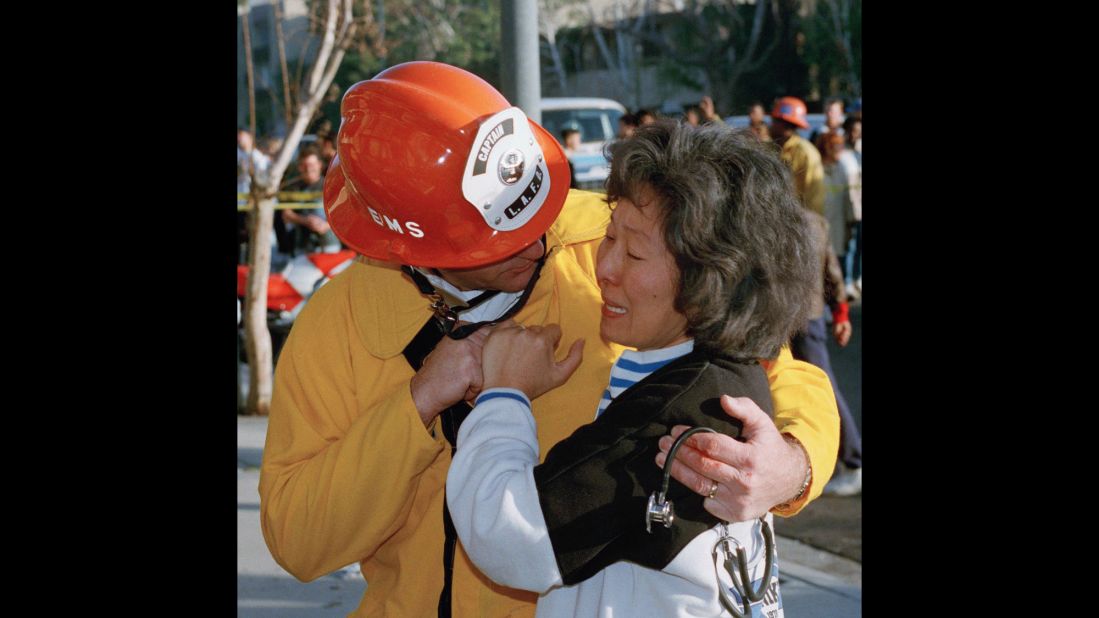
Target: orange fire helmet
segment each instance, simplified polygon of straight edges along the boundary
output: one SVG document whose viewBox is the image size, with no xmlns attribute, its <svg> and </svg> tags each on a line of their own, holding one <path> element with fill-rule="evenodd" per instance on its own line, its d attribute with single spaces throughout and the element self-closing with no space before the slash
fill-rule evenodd
<svg viewBox="0 0 1099 618">
<path fill-rule="evenodd" d="M 795 97 L 788 96 L 779 98 L 775 103 L 771 116 L 788 122 L 799 127 L 806 129 L 811 128 L 807 120 L 807 109 L 805 103 L 801 100 Z"/>
<path fill-rule="evenodd" d="M 558 216 L 570 187 L 570 172 L 565 154 L 557 141 L 480 77 L 459 68 L 435 62 L 419 61 L 397 65 L 351 87 L 342 99 L 337 151 L 324 182 L 324 206 L 332 229 L 346 245 L 371 258 L 414 266 L 445 268 L 475 268 L 505 259 L 538 240 Z"/>
</svg>

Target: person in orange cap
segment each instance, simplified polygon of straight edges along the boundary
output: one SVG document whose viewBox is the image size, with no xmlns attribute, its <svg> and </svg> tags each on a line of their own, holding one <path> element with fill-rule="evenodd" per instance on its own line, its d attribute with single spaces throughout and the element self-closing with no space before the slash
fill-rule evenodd
<svg viewBox="0 0 1099 618">
<path fill-rule="evenodd" d="M 824 215 L 824 199 L 825 193 L 823 165 L 819 151 L 807 140 L 802 138 L 797 132 L 798 128 L 809 129 L 805 103 L 796 97 L 781 97 L 775 103 L 771 114 L 772 120 L 771 137 L 782 149 L 782 158 L 790 167 L 794 175 L 796 191 L 804 206 L 817 214 Z"/>
</svg>

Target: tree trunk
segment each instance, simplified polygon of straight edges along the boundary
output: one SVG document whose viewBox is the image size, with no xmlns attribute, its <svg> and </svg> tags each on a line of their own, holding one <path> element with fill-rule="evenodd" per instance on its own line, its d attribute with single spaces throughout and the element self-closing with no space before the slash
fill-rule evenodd
<svg viewBox="0 0 1099 618">
<path fill-rule="evenodd" d="M 629 79 L 623 78 L 624 92 L 637 91 L 636 78 L 638 74 L 637 68 L 639 64 L 634 56 L 634 49 L 635 47 L 633 37 L 628 33 L 617 27 L 615 33 L 616 48 L 618 59 L 618 63 L 624 76 L 628 75 Z"/>
<path fill-rule="evenodd" d="M 593 20 L 591 26 L 591 30 L 593 34 L 600 53 L 610 73 L 619 84 L 620 91 L 625 92 L 630 91 L 628 79 L 623 76 L 625 68 L 620 66 L 611 53 L 602 33 L 601 27 Z"/>
<path fill-rule="evenodd" d="M 567 86 L 566 77 L 561 56 L 557 45 L 555 36 L 548 36 L 546 42 L 550 52 L 552 63 L 552 68 L 558 82 L 561 94 L 560 96 L 568 96 L 569 92 Z"/>
<path fill-rule="evenodd" d="M 248 287 L 245 310 L 245 343 L 250 372 L 250 386 L 246 410 L 248 414 L 268 415 L 272 390 L 273 372 L 272 345 L 267 323 L 267 309 L 266 304 L 271 258 L 270 232 L 273 228 L 274 198 L 258 198 L 258 208 L 256 204 L 259 192 L 253 183 L 253 208 L 250 213 L 251 229 Z"/>
<path fill-rule="evenodd" d="M 275 197 L 283 176 L 308 124 L 333 80 L 355 31 L 350 0 L 329 0 L 323 35 L 324 39 L 308 78 L 309 88 L 299 101 L 294 119 L 282 146 L 265 174 L 253 175 L 251 186 L 251 197 L 249 275 L 245 306 L 245 343 L 250 372 L 250 386 L 246 413 L 266 415 L 269 411 L 272 392 L 273 372 L 272 344 L 267 326 L 267 311 L 266 306 L 271 258 L 271 236 L 273 225 Z"/>
</svg>

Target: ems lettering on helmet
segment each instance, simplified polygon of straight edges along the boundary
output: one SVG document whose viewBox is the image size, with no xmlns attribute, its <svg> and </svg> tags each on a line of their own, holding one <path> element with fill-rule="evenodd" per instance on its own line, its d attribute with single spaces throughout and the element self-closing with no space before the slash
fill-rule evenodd
<svg viewBox="0 0 1099 618">
<path fill-rule="evenodd" d="M 551 180 L 541 146 L 526 115 L 518 107 L 510 107 L 483 120 L 471 146 L 462 180 L 462 194 L 471 207 L 475 208 L 490 228 L 499 231 L 513 231 L 519 229 L 534 217 L 544 203 L 549 192 Z"/>
<path fill-rule="evenodd" d="M 366 207 L 375 223 L 382 227 L 403 235 L 407 229 L 408 235 L 414 238 L 424 238 L 424 233 L 417 222 L 411 221 L 407 221 L 403 223 L 396 219 L 392 219 L 387 216 L 380 214 L 371 207 Z"/>
</svg>

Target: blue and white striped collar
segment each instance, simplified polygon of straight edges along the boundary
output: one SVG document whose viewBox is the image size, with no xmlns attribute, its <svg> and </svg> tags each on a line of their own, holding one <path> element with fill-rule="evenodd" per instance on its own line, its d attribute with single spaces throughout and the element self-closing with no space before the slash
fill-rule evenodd
<svg viewBox="0 0 1099 618">
<path fill-rule="evenodd" d="M 664 348 L 643 351 L 625 350 L 612 366 L 609 383 L 603 394 L 596 411 L 596 418 L 610 405 L 611 401 L 623 392 L 665 365 L 693 351 L 694 341 L 691 339 L 682 343 Z"/>
</svg>

